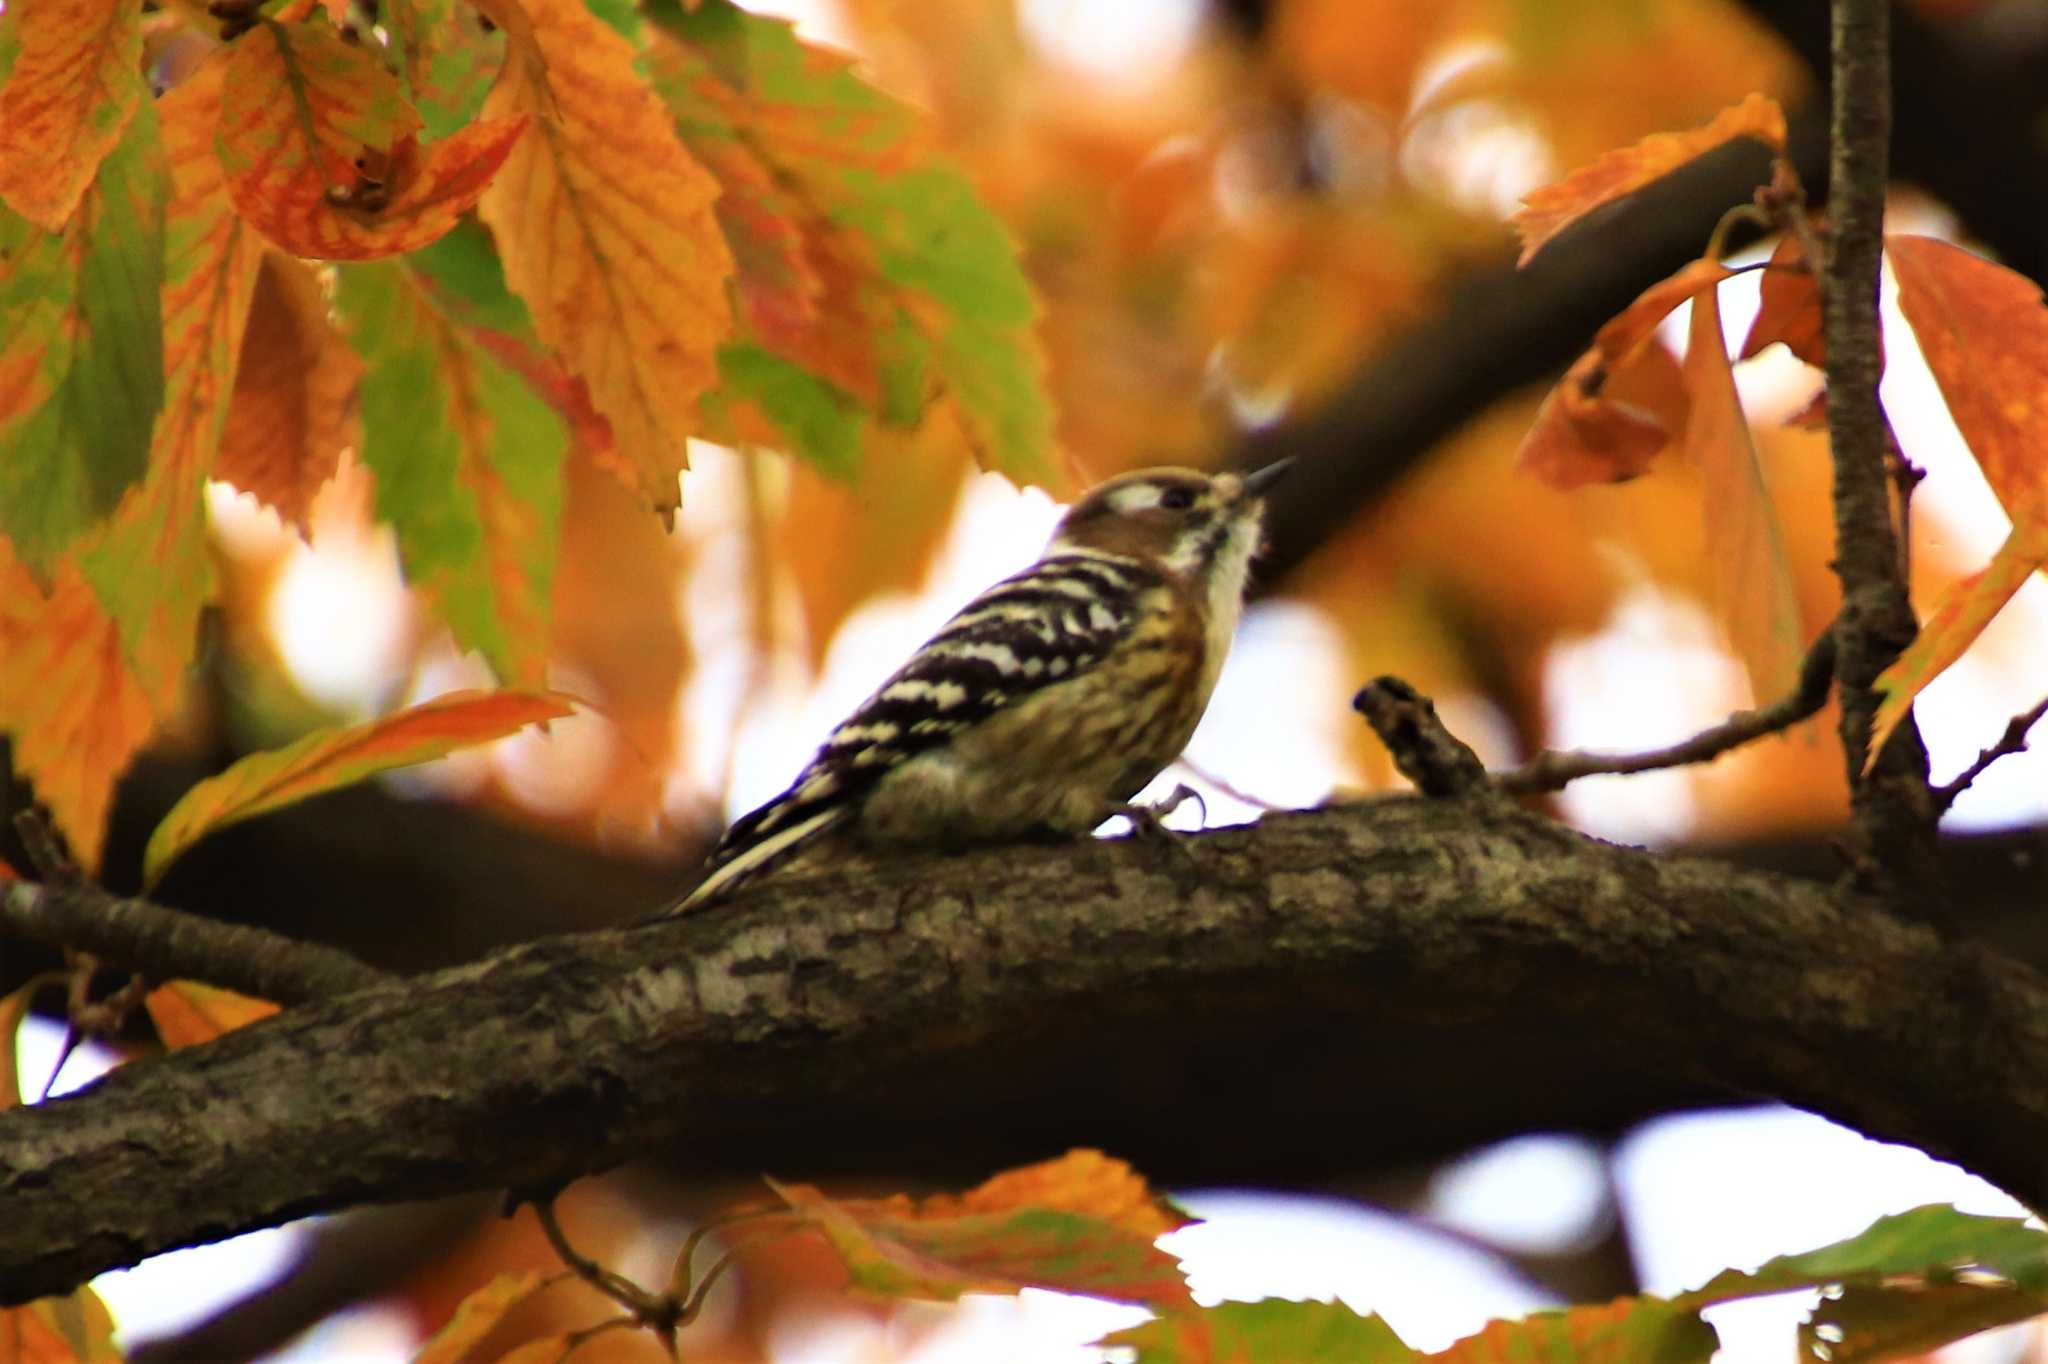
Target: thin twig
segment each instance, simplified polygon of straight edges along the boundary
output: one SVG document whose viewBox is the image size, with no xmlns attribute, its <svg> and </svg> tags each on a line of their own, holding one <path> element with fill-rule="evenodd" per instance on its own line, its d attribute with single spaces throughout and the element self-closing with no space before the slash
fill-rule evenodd
<svg viewBox="0 0 2048 1364">
<path fill-rule="evenodd" d="M 124 968 L 158 979 L 195 979 L 289 1006 L 387 983 L 394 978 L 335 948 L 287 937 L 247 925 L 226 924 L 145 901 L 115 896 L 92 885 L 0 881 L 0 931 L 58 947 L 88 952 Z"/>
<path fill-rule="evenodd" d="M 1934 789 L 1934 796 L 1939 810 L 1945 812 L 1964 791 L 1995 762 L 2000 758 L 2027 750 L 2026 736 L 2033 726 L 2048 715 L 2048 696 L 2029 710 L 2011 719 L 1997 743 L 1982 750 L 1976 759 L 1954 780 Z"/>
<path fill-rule="evenodd" d="M 1669 747 L 1633 754 L 1607 754 L 1585 751 L 1545 751 L 1523 765 L 1492 776 L 1497 788 L 1517 795 L 1559 790 L 1572 781 L 1586 776 L 1627 774 L 1711 761 L 1728 751 L 1801 722 L 1821 710 L 1830 693 L 1836 662 L 1835 629 L 1832 625 L 1817 638 L 1805 657 L 1794 691 L 1769 706 L 1736 713 L 1723 722 Z"/>
<path fill-rule="evenodd" d="M 1180 766 L 1205 784 L 1210 786 L 1225 796 L 1266 812 L 1278 812 L 1288 808 L 1248 792 L 1216 775 L 1182 755 L 1177 761 Z"/>
</svg>

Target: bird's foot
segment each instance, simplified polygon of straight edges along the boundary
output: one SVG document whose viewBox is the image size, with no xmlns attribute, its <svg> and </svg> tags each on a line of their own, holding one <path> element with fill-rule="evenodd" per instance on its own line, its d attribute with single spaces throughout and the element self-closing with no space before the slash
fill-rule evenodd
<svg viewBox="0 0 2048 1364">
<path fill-rule="evenodd" d="M 1139 802 L 1117 803 L 1111 807 L 1110 814 L 1122 816 L 1131 823 L 1133 837 L 1170 846 L 1191 857 L 1187 844 L 1165 825 L 1164 820 L 1192 800 L 1201 811 L 1202 823 L 1206 824 L 1206 803 L 1198 792 L 1183 783 L 1158 802 Z"/>
</svg>

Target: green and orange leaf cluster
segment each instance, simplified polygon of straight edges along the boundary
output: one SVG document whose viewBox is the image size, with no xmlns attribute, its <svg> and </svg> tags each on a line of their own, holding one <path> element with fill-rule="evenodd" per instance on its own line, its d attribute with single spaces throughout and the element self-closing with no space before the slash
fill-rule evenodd
<svg viewBox="0 0 2048 1364">
<path fill-rule="evenodd" d="M 153 17 L 149 41 L 169 90 L 152 99 L 135 7 L 62 1 L 0 12 L 0 310 L 0 732 L 82 863 L 96 868 L 113 781 L 179 709 L 202 610 L 218 593 L 203 490 L 214 479 L 253 495 L 303 533 L 318 491 L 349 457 L 375 474 L 375 514 L 395 527 L 402 566 L 425 609 L 509 685 L 544 681 L 566 475 L 572 460 L 594 460 L 667 517 L 692 438 L 784 449 L 839 479 L 892 459 L 921 481 L 920 431 L 964 432 L 986 465 L 1039 481 L 1055 475 L 1031 295 L 1006 228 L 920 134 L 917 117 L 783 25 L 714 0 L 615 25 L 577 0 L 408 0 L 372 32 L 351 27 L 346 6 L 291 5 L 224 41 L 195 6 Z"/>
</svg>

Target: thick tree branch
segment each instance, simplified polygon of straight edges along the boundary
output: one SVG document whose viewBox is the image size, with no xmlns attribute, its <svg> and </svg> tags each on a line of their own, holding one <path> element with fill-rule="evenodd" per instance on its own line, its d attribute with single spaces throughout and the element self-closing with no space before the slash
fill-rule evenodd
<svg viewBox="0 0 2048 1364">
<path fill-rule="evenodd" d="M 1828 416 L 1834 475 L 1835 563 L 1844 598 L 1836 629 L 1842 717 L 1840 729 L 1851 788 L 1852 818 L 1862 860 L 1905 885 L 1930 890 L 1935 885 L 1934 828 L 1938 812 L 1927 786 L 1927 757 L 1916 726 L 1908 716 L 1865 776 L 1872 721 L 1878 701 L 1871 684 L 1912 640 L 1917 628 L 1907 591 L 1893 518 L 1887 462 L 1891 441 L 1877 391 L 1882 369 L 1878 296 L 1891 127 L 1890 0 L 1833 0 L 1832 130 L 1829 211 L 1833 227 L 1821 277 L 1827 356 Z"/>
<path fill-rule="evenodd" d="M 980 1160 L 1026 1158 L 1089 1142 L 1141 1159 L 1164 1181 L 1330 1175 L 1329 1130 L 1347 1133 L 1342 1161 L 1363 1169 L 1414 1142 L 1483 1135 L 1505 1100 L 1521 1125 L 1577 1124 L 1576 1091 L 1783 1097 L 1871 1132 L 1952 1157 L 2037 1204 L 2048 1203 L 2048 981 L 1984 948 L 1953 944 L 1816 884 L 1601 844 L 1501 803 L 1400 801 L 1276 818 L 1170 849 L 1116 842 L 852 866 L 816 879 L 787 879 L 703 915 L 519 947 L 479 963 L 289 1011 L 205 1046 L 131 1063 L 72 1097 L 0 1115 L 0 1283 L 9 1299 L 33 1298 L 158 1251 L 349 1204 L 548 1184 L 654 1151 L 709 1173 L 765 1168 L 809 1176 L 851 1165 L 950 1171 L 967 1132 Z"/>
</svg>

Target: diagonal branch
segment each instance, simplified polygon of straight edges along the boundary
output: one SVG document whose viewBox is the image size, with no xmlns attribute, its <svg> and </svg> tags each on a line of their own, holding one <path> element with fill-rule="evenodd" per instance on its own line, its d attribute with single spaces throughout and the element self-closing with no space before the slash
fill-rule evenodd
<svg viewBox="0 0 2048 1364">
<path fill-rule="evenodd" d="M 1600 1124 L 1585 1094 L 1660 1100 L 1776 1096 L 1959 1161 L 2039 1205 L 2048 1201 L 2048 980 L 1979 946 L 1952 943 L 1819 884 L 1602 844 L 1500 801 L 1397 801 L 1274 817 L 1163 849 L 1122 841 L 853 864 L 814 878 L 774 880 L 710 914 L 520 946 L 477 963 L 291 1010 L 207 1045 L 127 1064 L 78 1094 L 0 1116 L 0 1297 L 34 1298 L 165 1249 L 353 1204 L 507 1187 L 535 1188 L 658 1151 L 701 1172 L 953 1169 L 969 1146 L 977 1163 L 1022 1160 L 1087 1143 L 1142 1161 L 1162 1181 L 1315 1179 L 1514 1128 Z"/>
</svg>

